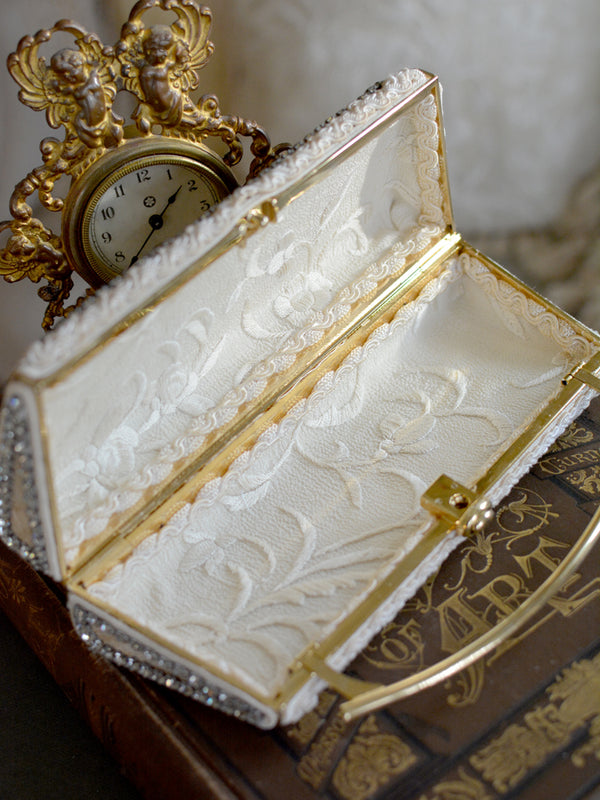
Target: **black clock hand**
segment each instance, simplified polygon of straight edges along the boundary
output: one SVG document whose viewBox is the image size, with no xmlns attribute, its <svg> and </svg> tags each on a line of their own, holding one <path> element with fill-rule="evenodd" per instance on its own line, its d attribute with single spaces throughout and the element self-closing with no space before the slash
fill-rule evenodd
<svg viewBox="0 0 600 800">
<path fill-rule="evenodd" d="M 170 205 L 174 203 L 177 196 L 183 185 L 180 186 L 168 199 L 163 211 L 159 214 L 154 214 L 150 216 L 148 221 L 151 229 L 143 243 L 131 260 L 129 266 L 133 265 L 138 259 L 152 235 L 163 226 L 163 217 Z"/>
</svg>

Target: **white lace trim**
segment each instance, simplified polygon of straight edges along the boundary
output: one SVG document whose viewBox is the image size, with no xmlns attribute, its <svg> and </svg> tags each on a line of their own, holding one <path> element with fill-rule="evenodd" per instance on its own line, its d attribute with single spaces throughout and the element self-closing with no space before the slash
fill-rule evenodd
<svg viewBox="0 0 600 800">
<path fill-rule="evenodd" d="M 463 253 L 461 257 L 461 265 L 467 275 L 484 287 L 486 292 L 502 306 L 507 325 L 516 332 L 523 331 L 523 321 L 530 323 L 546 336 L 554 340 L 576 360 L 586 360 L 591 356 L 593 348 L 589 340 L 576 332 L 572 325 L 565 319 L 560 317 L 531 297 L 516 289 L 506 281 L 496 278 L 480 260 Z"/>
</svg>

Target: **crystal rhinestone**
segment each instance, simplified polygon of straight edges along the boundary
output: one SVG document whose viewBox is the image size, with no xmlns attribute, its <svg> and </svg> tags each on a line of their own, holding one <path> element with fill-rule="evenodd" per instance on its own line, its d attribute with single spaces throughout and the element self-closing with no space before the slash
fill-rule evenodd
<svg viewBox="0 0 600 800">
<path fill-rule="evenodd" d="M 130 636 L 114 627 L 111 623 L 95 615 L 79 606 L 75 606 L 72 613 L 79 633 L 90 649 L 120 665 L 125 665 L 142 676 L 153 680 L 207 705 L 216 707 L 240 719 L 244 719 L 259 725 L 264 724 L 265 716 L 241 699 L 229 697 L 226 692 L 201 683 L 201 678 L 193 674 L 186 668 L 168 659 L 161 657 L 158 653 L 147 646 L 143 646 Z M 126 644 L 129 648 L 144 652 L 151 663 L 145 663 L 131 656 L 127 656 L 120 650 L 104 641 L 93 632 L 92 626 L 102 631 L 102 635 L 106 635 Z M 159 662 L 165 666 L 165 671 L 152 667 L 152 663 Z"/>
</svg>

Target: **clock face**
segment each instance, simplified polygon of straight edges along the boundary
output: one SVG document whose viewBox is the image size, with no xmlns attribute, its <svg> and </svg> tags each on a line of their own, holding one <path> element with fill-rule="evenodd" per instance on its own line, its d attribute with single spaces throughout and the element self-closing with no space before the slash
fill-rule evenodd
<svg viewBox="0 0 600 800">
<path fill-rule="evenodd" d="M 101 282 L 107 282 L 128 268 L 162 242 L 177 235 L 189 224 L 197 219 L 231 191 L 219 175 L 198 161 L 184 155 L 160 153 L 131 159 L 108 174 L 90 194 L 81 223 L 81 246 L 88 265 Z"/>
</svg>

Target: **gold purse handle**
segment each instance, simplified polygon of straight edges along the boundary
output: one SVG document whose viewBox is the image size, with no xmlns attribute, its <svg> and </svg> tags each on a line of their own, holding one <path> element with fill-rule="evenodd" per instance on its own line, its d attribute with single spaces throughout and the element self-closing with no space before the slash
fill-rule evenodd
<svg viewBox="0 0 600 800">
<path fill-rule="evenodd" d="M 600 537 L 600 506 L 568 554 L 554 571 L 521 605 L 493 628 L 453 654 L 410 676 L 388 685 L 375 684 L 342 674 L 329 667 L 316 647 L 302 656 L 302 664 L 310 669 L 314 675 L 326 680 L 329 685 L 347 699 L 340 708 L 345 720 L 349 721 L 432 687 L 451 677 L 468 667 L 508 639 L 545 604 L 551 599 L 577 569 L 588 555 Z"/>
</svg>

